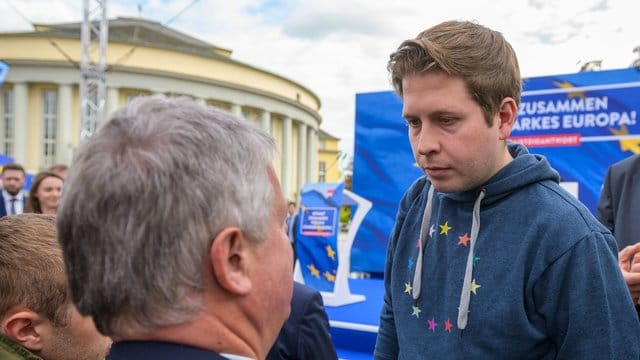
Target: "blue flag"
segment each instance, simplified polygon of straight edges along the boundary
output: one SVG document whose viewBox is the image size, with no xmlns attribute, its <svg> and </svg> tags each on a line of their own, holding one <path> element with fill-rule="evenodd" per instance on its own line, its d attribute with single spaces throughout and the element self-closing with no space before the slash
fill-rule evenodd
<svg viewBox="0 0 640 360">
<path fill-rule="evenodd" d="M 301 205 L 298 216 L 298 225 L 296 231 L 296 250 L 305 284 L 321 291 L 332 292 L 335 284 L 338 265 L 338 210 L 341 206 L 344 183 L 310 183 L 303 186 L 301 200 Z"/>
</svg>

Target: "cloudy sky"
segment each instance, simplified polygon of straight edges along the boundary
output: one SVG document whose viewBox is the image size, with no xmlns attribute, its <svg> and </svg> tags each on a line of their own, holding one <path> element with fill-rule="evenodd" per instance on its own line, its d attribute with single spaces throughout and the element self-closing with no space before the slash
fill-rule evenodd
<svg viewBox="0 0 640 360">
<path fill-rule="evenodd" d="M 583 63 L 594 60 L 602 60 L 602 70 L 628 67 L 640 54 L 632 52 L 640 43 L 640 2 L 636 0 L 448 0 L 444 1 L 400 0 L 108 0 L 108 17 L 139 16 L 154 20 L 221 47 L 231 49 L 234 59 L 287 77 L 309 88 L 321 98 L 323 122 L 321 128 L 342 139 L 341 149 L 352 153 L 354 131 L 355 93 L 390 90 L 386 67 L 388 56 L 402 40 L 413 37 L 426 28 L 448 19 L 472 20 L 502 32 L 515 49 L 519 57 L 522 75 L 527 77 L 577 72 Z M 31 30 L 31 23 L 81 21 L 82 0 L 0 0 L 1 30 Z"/>
</svg>

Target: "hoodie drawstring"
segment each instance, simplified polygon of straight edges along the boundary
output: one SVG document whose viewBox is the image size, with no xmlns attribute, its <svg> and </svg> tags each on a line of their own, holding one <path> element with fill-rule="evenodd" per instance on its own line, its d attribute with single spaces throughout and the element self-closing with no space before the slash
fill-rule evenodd
<svg viewBox="0 0 640 360">
<path fill-rule="evenodd" d="M 486 190 L 482 189 L 475 201 L 473 209 L 470 242 L 466 265 L 464 280 L 461 292 L 459 309 L 457 322 L 457 326 L 461 331 L 467 327 L 473 267 L 474 249 L 480 228 L 480 210 L 481 202 L 484 198 L 486 194 Z M 414 275 L 412 287 L 412 296 L 415 301 L 419 299 L 421 290 L 423 261 L 423 250 L 425 246 L 431 221 L 434 187 L 431 185 L 428 192 L 426 206 L 424 212 L 420 230 L 419 248 Z"/>
<path fill-rule="evenodd" d="M 482 199 L 484 198 L 486 193 L 485 189 L 482 189 L 475 202 L 473 209 L 469 251 L 467 260 L 463 285 L 461 292 L 459 309 L 457 322 L 457 326 L 460 330 L 464 330 L 466 328 L 468 321 L 468 314 L 471 292 L 472 273 L 473 269 L 474 248 L 480 228 L 480 207 Z"/>
<path fill-rule="evenodd" d="M 426 243 L 426 238 L 428 233 L 431 220 L 432 208 L 432 204 L 434 189 L 433 185 L 431 185 L 428 192 L 426 207 L 425 208 L 421 225 L 419 243 L 419 250 L 414 275 L 412 291 L 412 296 L 415 301 L 419 298 L 421 290 L 421 280 L 423 256 L 423 249 Z"/>
</svg>

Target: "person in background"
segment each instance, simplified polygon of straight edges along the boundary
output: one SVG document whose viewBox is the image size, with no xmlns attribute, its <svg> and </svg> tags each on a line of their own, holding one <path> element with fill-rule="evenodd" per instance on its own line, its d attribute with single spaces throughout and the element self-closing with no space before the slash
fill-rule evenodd
<svg viewBox="0 0 640 360">
<path fill-rule="evenodd" d="M 36 214 L 23 214 L 0 218 L 0 359 L 7 360 L 21 359 L 70 360 L 76 359 L 89 360 L 99 360 L 104 359 L 111 343 L 110 339 L 98 333 L 91 318 L 81 316 L 73 305 L 68 295 L 68 288 L 60 246 L 57 240 L 55 217 L 50 215 Z"/>
<path fill-rule="evenodd" d="M 638 221 L 638 215 L 640 211 L 640 155 L 635 154 L 608 167 L 606 173 L 597 208 L 597 217 L 601 223 L 609 229 L 615 237 L 619 251 L 619 263 L 621 271 L 634 301 L 636 305 L 640 299 L 640 257 L 635 255 L 640 251 L 640 221 Z M 640 315 L 640 307 L 636 306 L 636 309 Z"/>
<path fill-rule="evenodd" d="M 45 171 L 50 172 L 51 172 L 57 175 L 64 180 L 65 180 L 69 167 L 65 164 L 59 163 L 51 166 Z"/>
<path fill-rule="evenodd" d="M 24 168 L 20 164 L 14 163 L 10 163 L 3 166 L 2 171 L 2 202 L 0 202 L 0 217 L 8 215 L 15 215 L 23 213 L 26 201 L 26 197 L 22 189 L 26 180 Z"/>
<path fill-rule="evenodd" d="M 189 99 L 163 99 L 139 98 L 112 113 L 111 118 L 77 150 L 68 175 L 57 218 L 59 234 L 74 303 L 82 314 L 92 316 L 100 332 L 115 339 L 108 359 L 264 359 L 290 313 L 292 253 L 283 225 L 286 215 L 286 202 L 272 164 L 276 146 L 273 138 L 250 123 L 211 107 L 204 107 Z M 182 191 L 187 183 L 190 191 Z"/>
<path fill-rule="evenodd" d="M 287 227 L 287 231 L 288 231 L 293 228 L 292 224 L 296 214 L 297 206 L 295 202 L 291 201 L 289 201 L 287 207 L 287 219 L 286 217 L 285 223 Z"/>
<path fill-rule="evenodd" d="M 394 88 L 402 99 L 409 141 L 417 163 L 426 175 L 415 181 L 400 201 L 396 222 L 389 241 L 385 271 L 385 293 L 374 359 L 595 359 L 638 359 L 640 355 L 640 327 L 631 298 L 618 268 L 614 238 L 577 199 L 559 186 L 559 176 L 544 157 L 528 153 L 524 146 L 507 142 L 517 116 L 521 93 L 521 78 L 515 51 L 500 33 L 473 22 L 445 21 L 422 32 L 415 38 L 404 41 L 390 57 L 388 68 Z"/>
<path fill-rule="evenodd" d="M 46 214 L 51 214 L 55 215 L 57 211 L 62 191 L 63 179 L 54 173 L 44 171 L 37 174 L 29 191 L 29 195 L 26 203 L 25 212 L 41 213 Z"/>
<path fill-rule="evenodd" d="M 289 200 L 287 207 L 287 217 L 285 220 L 285 231 L 286 231 L 293 250 L 293 264 L 295 265 L 297 259 L 296 252 L 296 230 L 297 214 L 296 209 L 297 211 L 297 206 L 295 202 Z"/>
</svg>

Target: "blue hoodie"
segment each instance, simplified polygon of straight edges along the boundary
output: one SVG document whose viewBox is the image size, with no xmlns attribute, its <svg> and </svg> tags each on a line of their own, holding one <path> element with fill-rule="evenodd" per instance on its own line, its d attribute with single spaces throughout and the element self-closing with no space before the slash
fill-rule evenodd
<svg viewBox="0 0 640 360">
<path fill-rule="evenodd" d="M 514 159 L 496 174 L 480 189 L 455 193 L 434 192 L 427 177 L 419 178 L 402 198 L 389 244 L 385 272 L 385 295 L 374 359 L 640 359 L 640 323 L 617 263 L 617 252 L 614 238 L 581 203 L 559 186 L 559 177 L 544 157 L 531 154 L 521 145 L 509 144 L 509 150 Z"/>
</svg>

